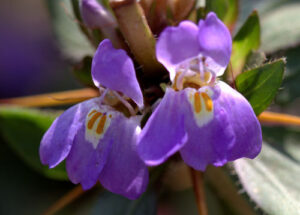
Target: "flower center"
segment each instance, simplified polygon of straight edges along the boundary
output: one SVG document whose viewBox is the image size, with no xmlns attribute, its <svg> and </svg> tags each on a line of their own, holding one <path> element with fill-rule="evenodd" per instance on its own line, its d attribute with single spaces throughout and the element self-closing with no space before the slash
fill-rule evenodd
<svg viewBox="0 0 300 215">
<path fill-rule="evenodd" d="M 215 73 L 209 69 L 206 60 L 206 58 L 202 56 L 197 56 L 197 57 L 190 59 L 187 60 L 179 64 L 176 69 L 176 74 L 173 85 L 173 89 L 177 90 L 181 90 L 188 87 L 192 88 L 199 89 L 200 87 L 213 85 L 215 83 L 216 77 Z"/>
<path fill-rule="evenodd" d="M 195 121 L 198 126 L 201 127 L 211 121 L 213 117 L 213 109 L 214 109 L 212 97 L 213 95 L 213 91 L 208 87 L 204 87 L 198 90 L 191 88 L 189 88 L 185 89 L 185 92 L 192 109 Z"/>
<path fill-rule="evenodd" d="M 114 113 L 110 111 L 102 111 L 94 109 L 91 109 L 89 113 L 87 115 L 85 124 L 86 126 L 85 139 L 93 144 L 94 148 L 96 149 L 100 139 L 103 138 L 103 137 L 109 126 L 114 115 L 113 116 Z"/>
</svg>

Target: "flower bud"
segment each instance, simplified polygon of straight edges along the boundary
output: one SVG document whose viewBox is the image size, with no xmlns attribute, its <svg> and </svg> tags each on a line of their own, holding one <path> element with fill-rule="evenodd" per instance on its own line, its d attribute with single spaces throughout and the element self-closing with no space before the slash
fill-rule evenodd
<svg viewBox="0 0 300 215">
<path fill-rule="evenodd" d="M 93 29 L 99 29 L 103 30 L 103 29 L 108 27 L 111 28 L 115 28 L 117 25 L 116 21 L 110 12 L 103 7 L 103 6 L 99 4 L 97 0 L 80 0 L 80 10 L 82 18 L 83 21 L 86 26 Z"/>
</svg>

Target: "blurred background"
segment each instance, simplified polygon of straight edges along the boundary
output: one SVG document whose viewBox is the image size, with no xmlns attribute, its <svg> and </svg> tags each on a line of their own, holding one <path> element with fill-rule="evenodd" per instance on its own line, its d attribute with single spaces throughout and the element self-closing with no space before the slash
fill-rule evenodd
<svg viewBox="0 0 300 215">
<path fill-rule="evenodd" d="M 83 87 L 73 75 L 71 65 L 79 62 L 82 57 L 88 54 L 92 54 L 91 48 L 87 41 L 80 35 L 75 22 L 68 12 L 66 1 L 54 0 L 0 0 L 0 98 L 8 98 L 74 89 Z M 275 100 L 269 109 L 278 112 L 294 114 L 300 116 L 300 32 L 300 2 L 296 0 L 242 0 L 239 5 L 240 11 L 236 29 L 240 27 L 254 9 L 258 10 L 261 22 L 261 48 L 271 60 L 283 56 L 287 56 L 287 62 L 284 82 Z M 7 144 L 6 137 L 0 135 L 0 214 L 40 214 L 45 211 L 62 196 L 75 187 L 69 182 L 64 180 L 52 180 L 38 173 L 37 169 L 42 168 L 31 165 L 32 161 L 22 154 L 22 150 L 26 151 L 31 147 L 35 147 L 36 154 L 32 155 L 37 163 L 37 152 L 39 141 L 33 146 L 23 145 L 21 151 L 13 145 Z M 88 192 L 72 205 L 63 210 L 58 214 L 120 214 L 124 211 L 130 211 L 133 206 L 129 201 L 121 197 L 105 192 L 100 196 L 98 192 L 102 188 L 97 188 Z M 284 151 L 295 163 L 299 164 L 300 156 L 295 150 L 300 150 L 298 142 L 300 137 L 298 130 L 286 130 L 284 135 L 273 136 L 274 132 L 280 133 L 284 128 L 265 128 L 265 137 L 272 142 L 279 148 L 283 147 L 277 141 L 290 141 Z M 179 192 L 170 193 L 172 204 L 178 206 L 176 214 L 197 214 L 192 192 L 186 190 Z M 232 214 L 231 209 L 226 206 L 221 198 L 214 196 L 215 190 L 208 186 L 207 192 L 211 214 Z M 151 192 L 144 197 L 141 212 L 147 204 L 152 206 L 143 214 L 153 214 L 150 208 L 156 212 L 155 197 Z M 159 206 L 161 215 L 173 214 L 168 207 L 163 204 Z M 60 13 L 56 13 L 51 1 L 60 1 Z M 299 179 L 299 168 L 294 176 Z M 255 213 L 262 214 L 258 208 Z M 187 207 L 191 212 L 185 212 Z M 57 25 L 58 21 L 62 25 Z M 116 203 L 119 207 L 115 208 Z"/>
<path fill-rule="evenodd" d="M 21 96 L 49 92 L 65 90 L 79 87 L 79 85 L 71 74 L 70 69 L 64 59 L 58 48 L 54 34 L 46 1 L 34 0 L 19 1 L 17 0 L 2 0 L 0 3 L 0 17 L 1 19 L 0 26 L 0 97 L 3 98 Z"/>
</svg>

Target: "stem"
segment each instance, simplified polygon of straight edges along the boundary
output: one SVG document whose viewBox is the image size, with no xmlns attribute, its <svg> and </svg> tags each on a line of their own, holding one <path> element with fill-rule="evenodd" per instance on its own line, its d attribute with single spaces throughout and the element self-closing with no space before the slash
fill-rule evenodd
<svg viewBox="0 0 300 215">
<path fill-rule="evenodd" d="M 66 105 L 73 104 L 87 100 L 99 96 L 99 91 L 92 88 L 85 88 L 83 89 L 66 91 L 54 93 L 36 95 L 32 96 L 21 97 L 5 99 L 0 99 L 0 107 L 3 106 L 12 105 L 26 107 L 45 107 Z M 266 111 L 262 113 L 258 116 L 259 121 L 264 124 L 289 125 L 300 126 L 300 117 L 286 114 L 276 113 Z"/>
<path fill-rule="evenodd" d="M 112 91 L 113 93 L 122 103 L 128 110 L 130 112 L 131 116 L 135 116 L 136 114 L 135 110 L 134 109 L 129 102 L 120 95 L 119 96 L 118 92 Z"/>
<path fill-rule="evenodd" d="M 261 113 L 258 117 L 258 118 L 261 123 L 265 123 L 275 125 L 273 124 L 286 125 L 291 125 L 300 126 L 300 117 L 295 116 L 291 115 L 277 113 L 269 112 L 266 111 L 266 112 Z"/>
<path fill-rule="evenodd" d="M 83 88 L 85 89 L 67 91 L 55 93 L 43 94 L 32 96 L 14 98 L 6 99 L 0 99 L 0 106 L 5 105 L 16 105 L 24 107 L 42 107 L 57 106 L 77 103 L 95 97 L 99 96 L 99 92 L 96 90 L 92 88 Z"/>
<path fill-rule="evenodd" d="M 144 14 L 142 7 L 138 4 L 136 0 L 111 0 L 110 5 L 114 12 L 116 16 L 121 31 L 138 63 L 143 66 L 145 74 L 151 75 L 155 72 L 162 70 L 162 66 L 157 62 L 155 55 L 155 39 L 151 31 Z"/>
<path fill-rule="evenodd" d="M 63 196 L 57 201 L 49 208 L 42 214 L 45 215 L 52 215 L 54 214 L 61 209 L 81 196 L 84 192 L 81 187 L 80 184 Z"/>
<path fill-rule="evenodd" d="M 203 178 L 203 173 L 195 170 L 194 169 L 190 167 L 191 178 L 192 180 L 195 197 L 199 215 L 208 215 L 207 210 L 205 199 L 204 187 Z"/>
</svg>

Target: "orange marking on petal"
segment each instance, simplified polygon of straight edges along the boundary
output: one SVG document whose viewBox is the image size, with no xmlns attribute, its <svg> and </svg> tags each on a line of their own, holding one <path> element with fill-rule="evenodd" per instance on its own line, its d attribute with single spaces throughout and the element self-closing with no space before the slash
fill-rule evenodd
<svg viewBox="0 0 300 215">
<path fill-rule="evenodd" d="M 194 104 L 195 112 L 197 113 L 201 112 L 201 106 L 200 93 L 198 92 L 197 91 L 194 95 Z"/>
<path fill-rule="evenodd" d="M 206 106 L 206 110 L 209 112 L 211 112 L 213 108 L 213 102 L 211 98 L 205 93 L 202 92 L 201 95 L 204 100 L 205 106 Z"/>
<path fill-rule="evenodd" d="M 98 118 L 98 116 L 99 118 L 102 114 L 98 112 L 97 113 L 93 115 L 91 119 L 89 120 L 88 125 L 87 124 L 88 129 L 92 129 L 92 127 L 93 127 L 95 122 Z"/>
<path fill-rule="evenodd" d="M 112 116 L 113 115 L 109 114 L 109 118 L 112 118 Z"/>
<path fill-rule="evenodd" d="M 106 120 L 106 115 L 103 115 L 102 118 L 101 118 L 99 123 L 98 124 L 96 132 L 97 134 L 101 134 L 103 132 Z"/>
<path fill-rule="evenodd" d="M 87 115 L 90 116 L 98 111 L 94 110 Z"/>
</svg>

